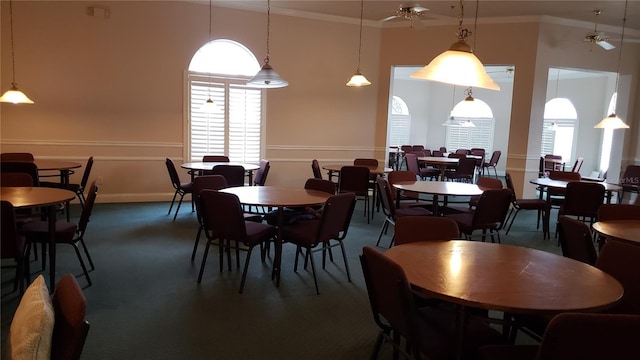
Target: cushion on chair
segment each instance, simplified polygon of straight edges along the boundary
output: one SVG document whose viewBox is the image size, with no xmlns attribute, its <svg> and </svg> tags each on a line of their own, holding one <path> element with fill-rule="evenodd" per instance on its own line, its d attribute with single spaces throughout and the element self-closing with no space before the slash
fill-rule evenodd
<svg viewBox="0 0 640 360">
<path fill-rule="evenodd" d="M 42 275 L 39 275 L 26 290 L 13 317 L 10 328 L 8 343 L 10 347 L 11 358 L 14 360 L 26 359 L 33 360 L 50 360 L 52 337 L 55 317 L 53 307 L 47 286 Z"/>
<path fill-rule="evenodd" d="M 311 247 L 316 241 L 318 230 L 320 223 L 320 219 L 315 219 L 309 220 L 300 221 L 281 227 L 282 235 L 282 239 L 295 239 L 297 244 L 302 246 Z"/>
<path fill-rule="evenodd" d="M 49 238 L 48 221 L 31 221 L 24 224 L 20 229 L 20 233 L 25 235 L 29 241 L 36 242 L 48 242 Z M 64 221 L 56 221 L 56 242 L 68 242 L 72 241 L 77 230 L 77 224 L 71 223 Z"/>
</svg>

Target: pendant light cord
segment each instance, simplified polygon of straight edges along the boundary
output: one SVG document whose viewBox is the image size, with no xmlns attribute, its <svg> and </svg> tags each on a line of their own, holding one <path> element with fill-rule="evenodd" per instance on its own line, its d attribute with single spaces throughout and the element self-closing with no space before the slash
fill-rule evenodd
<svg viewBox="0 0 640 360">
<path fill-rule="evenodd" d="M 15 53 L 14 40 L 13 19 L 12 0 L 9 1 L 10 11 L 10 22 L 11 38 L 10 36 L 11 43 L 11 47 L 12 67 L 12 85 L 16 87 L 15 76 Z"/>
<path fill-rule="evenodd" d="M 358 57 L 358 61 L 357 70 L 360 71 L 361 52 L 362 42 L 363 22 L 363 12 L 364 0 L 361 0 L 360 22 L 359 42 Z"/>
<path fill-rule="evenodd" d="M 267 9 L 267 30 L 266 35 L 267 33 L 266 40 L 266 57 L 264 60 L 265 64 L 269 64 L 270 54 L 269 40 L 270 36 L 270 0 L 268 0 Z"/>
<path fill-rule="evenodd" d="M 479 8 L 479 0 L 476 0 L 476 5 L 474 22 L 473 35 L 474 35 L 473 40 L 472 52 L 475 52 L 476 47 L 476 43 L 477 33 L 476 35 L 477 29 L 478 14 Z"/>
<path fill-rule="evenodd" d="M 624 13 L 623 17 L 623 21 L 620 44 L 620 47 L 616 71 L 616 80 L 615 89 L 616 95 L 618 92 L 619 81 L 620 75 L 620 67 L 622 55 L 623 43 L 624 45 L 625 26 L 627 18 L 627 12 L 628 0 L 626 0 L 625 3 Z M 617 101 L 617 96 L 616 99 Z"/>
</svg>

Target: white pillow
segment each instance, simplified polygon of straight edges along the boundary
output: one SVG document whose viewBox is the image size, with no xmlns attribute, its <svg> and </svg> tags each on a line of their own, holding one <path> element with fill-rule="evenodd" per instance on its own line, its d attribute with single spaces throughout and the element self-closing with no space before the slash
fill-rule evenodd
<svg viewBox="0 0 640 360">
<path fill-rule="evenodd" d="M 11 359 L 16 360 L 28 359 L 29 360 L 49 360 L 50 356 L 53 330 L 55 320 L 55 316 L 53 307 L 47 286 L 42 275 L 39 275 L 26 290 L 15 313 L 10 327 L 9 340 Z"/>
</svg>

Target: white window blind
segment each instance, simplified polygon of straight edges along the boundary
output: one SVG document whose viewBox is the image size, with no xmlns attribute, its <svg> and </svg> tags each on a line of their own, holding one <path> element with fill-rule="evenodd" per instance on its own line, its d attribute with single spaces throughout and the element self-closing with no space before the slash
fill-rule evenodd
<svg viewBox="0 0 640 360">
<path fill-rule="evenodd" d="M 399 146 L 409 144 L 410 124 L 410 115 L 393 114 L 391 118 L 392 123 L 390 128 L 389 143 L 390 146 Z"/>
<path fill-rule="evenodd" d="M 540 156 L 544 156 L 547 154 L 561 155 L 566 164 L 570 164 L 572 161 L 572 152 L 575 129 L 577 122 L 575 119 L 545 119 L 543 125 L 541 148 Z M 555 124 L 555 131 L 553 125 Z"/>
<path fill-rule="evenodd" d="M 245 80 L 201 77 L 197 74 L 189 73 L 190 95 L 190 151 L 189 156 L 192 161 L 201 161 L 203 155 L 227 155 L 232 162 L 253 163 L 259 162 L 262 136 L 262 90 L 248 87 L 244 85 Z M 210 95 L 218 107 L 218 111 L 211 113 L 202 112 L 201 107 Z"/>
<path fill-rule="evenodd" d="M 495 123 L 494 119 L 470 119 L 475 125 L 475 127 L 447 126 L 446 135 L 445 146 L 452 151 L 459 149 L 463 149 L 480 148 L 485 149 L 486 154 L 491 154 L 493 150 L 494 125 Z"/>
</svg>

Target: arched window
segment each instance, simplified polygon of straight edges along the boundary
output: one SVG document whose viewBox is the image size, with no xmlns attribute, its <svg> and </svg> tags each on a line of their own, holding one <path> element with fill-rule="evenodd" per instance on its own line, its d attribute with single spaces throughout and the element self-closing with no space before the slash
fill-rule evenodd
<svg viewBox="0 0 640 360">
<path fill-rule="evenodd" d="M 482 148 L 490 155 L 493 151 L 493 143 L 495 120 L 491 107 L 485 102 L 474 97 L 473 101 L 469 101 L 463 100 L 454 106 L 450 113 L 454 117 L 453 124 L 446 127 L 446 133 L 445 146 L 449 149 L 461 149 Z"/>
<path fill-rule="evenodd" d="M 410 142 L 410 136 L 411 118 L 408 107 L 404 101 L 399 97 L 393 95 L 392 100 L 392 114 L 391 119 L 392 123 L 390 127 L 389 138 L 389 146 L 399 146 L 411 143 Z"/>
<path fill-rule="evenodd" d="M 246 82 L 261 69 L 255 56 L 243 45 L 232 40 L 220 39 L 211 41 L 200 48 L 194 55 L 189 65 L 188 80 L 189 98 L 189 142 L 187 158 L 191 161 L 201 161 L 203 155 L 227 155 L 233 162 L 256 163 L 260 160 L 262 147 L 261 140 L 263 132 L 262 90 L 246 86 Z M 202 107 L 209 98 L 216 104 L 215 111 L 206 110 Z"/>
<path fill-rule="evenodd" d="M 601 175 L 605 173 L 608 170 L 611 152 L 613 135 L 613 128 L 605 128 L 603 133 L 602 144 L 600 159 L 600 169 Z M 604 116 L 611 114 L 616 112 L 617 92 L 612 95 L 610 100 L 607 113 Z"/>
<path fill-rule="evenodd" d="M 543 131 L 542 133 L 541 156 L 549 154 L 561 155 L 565 163 L 571 163 L 575 130 L 577 123 L 577 111 L 569 99 L 563 98 L 555 98 L 548 101 L 545 105 Z"/>
</svg>

